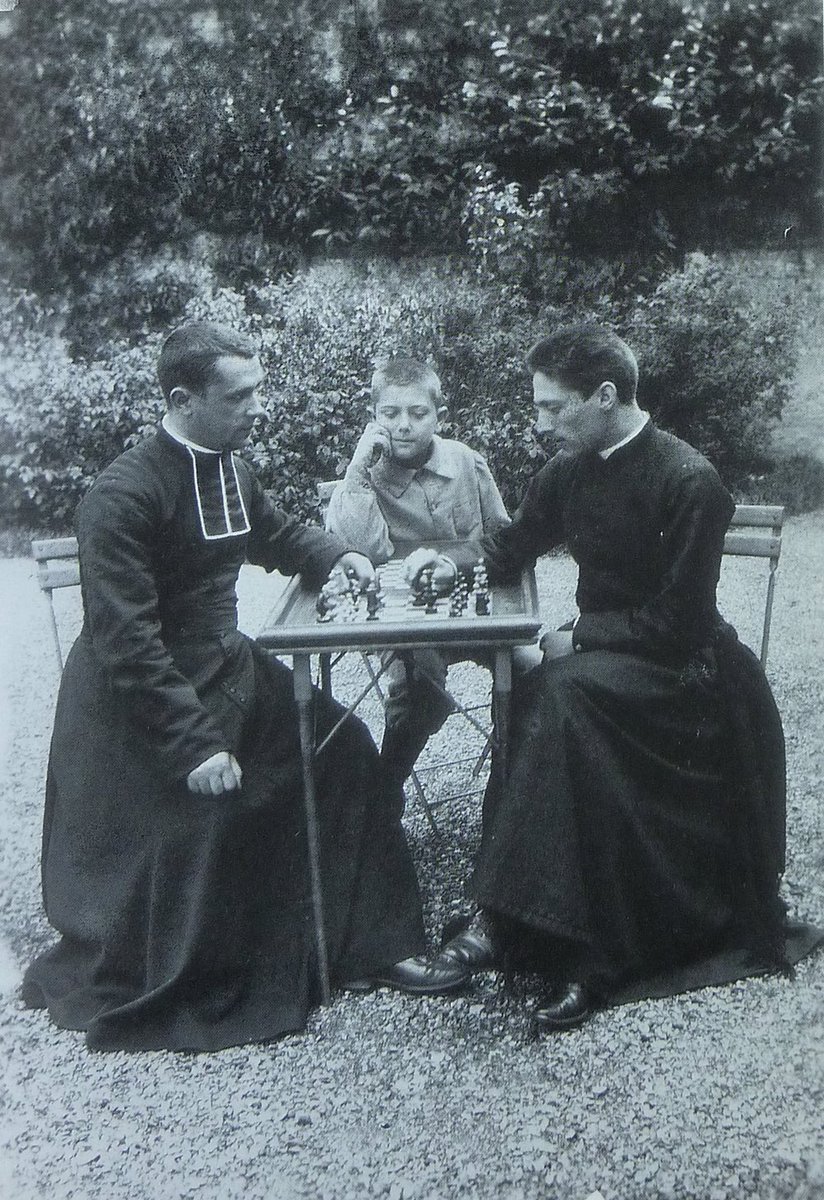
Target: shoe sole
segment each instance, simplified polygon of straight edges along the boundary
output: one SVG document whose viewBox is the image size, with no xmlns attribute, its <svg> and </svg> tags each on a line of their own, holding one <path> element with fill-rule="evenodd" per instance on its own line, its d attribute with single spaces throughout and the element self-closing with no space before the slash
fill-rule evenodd
<svg viewBox="0 0 824 1200">
<path fill-rule="evenodd" d="M 573 1017 L 553 1019 L 540 1017 L 537 1013 L 533 1015 L 533 1023 L 538 1031 L 562 1032 L 574 1029 L 585 1023 L 593 1014 L 593 1009 L 587 1009 L 582 1013 Z"/>
<path fill-rule="evenodd" d="M 418 996 L 434 996 L 448 994 L 465 988 L 469 982 L 468 976 L 448 984 L 444 984 L 437 987 L 431 987 L 408 985 L 404 985 L 388 979 L 375 978 L 375 987 L 387 988 L 403 994 Z"/>
</svg>

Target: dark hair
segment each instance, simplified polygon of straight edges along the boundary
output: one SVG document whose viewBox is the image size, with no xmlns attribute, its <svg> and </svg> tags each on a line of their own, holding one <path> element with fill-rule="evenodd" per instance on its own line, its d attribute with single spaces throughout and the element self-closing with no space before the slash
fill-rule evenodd
<svg viewBox="0 0 824 1200">
<path fill-rule="evenodd" d="M 173 390 L 180 386 L 198 393 L 209 383 L 215 362 L 221 357 L 228 356 L 251 359 L 257 355 L 257 350 L 249 338 L 225 326 L 205 321 L 192 321 L 177 328 L 168 336 L 162 348 L 157 365 L 157 375 L 167 403 Z"/>
<path fill-rule="evenodd" d="M 379 363 L 372 376 L 370 388 L 372 404 L 377 404 L 384 389 L 389 386 L 405 386 L 420 385 L 427 389 L 433 403 L 437 406 L 441 403 L 442 397 L 440 379 L 432 366 L 414 358 L 403 356 L 396 356 Z"/>
<path fill-rule="evenodd" d="M 619 403 L 630 404 L 635 398 L 638 380 L 637 360 L 629 346 L 612 331 L 592 323 L 583 323 L 561 328 L 551 335 L 537 342 L 528 352 L 527 365 L 533 373 L 539 372 L 589 397 L 603 381 L 611 381 L 615 385 Z"/>
</svg>

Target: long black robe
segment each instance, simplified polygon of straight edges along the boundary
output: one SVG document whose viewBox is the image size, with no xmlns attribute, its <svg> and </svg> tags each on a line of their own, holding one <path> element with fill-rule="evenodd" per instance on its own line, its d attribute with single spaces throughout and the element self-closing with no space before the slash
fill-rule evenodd
<svg viewBox="0 0 824 1200">
<path fill-rule="evenodd" d="M 193 465 L 205 479 L 216 463 L 211 456 L 196 456 L 161 430 L 106 469 L 79 507 L 77 522 L 85 625 L 67 660 L 58 699 L 48 773 L 42 861 L 43 894 L 47 917 L 63 938 L 29 967 L 23 997 L 32 1006 L 46 1006 L 58 1026 L 85 1030 L 91 1048 L 213 1050 L 301 1029 L 318 990 L 306 847 L 299 735 L 290 671 L 236 630 L 236 579 L 243 560 L 321 580 L 345 547 L 330 535 L 300 525 L 272 506 L 246 463 L 226 459 L 225 479 L 239 485 L 243 534 L 221 534 L 221 506 L 207 513 L 193 484 Z M 381 796 L 377 751 L 365 726 L 349 719 L 321 757 L 316 773 L 329 962 L 337 980 L 368 974 L 425 948 L 417 883 L 402 829 Z M 189 793 L 186 774 L 220 749 L 235 753 L 243 770 L 242 791 L 211 799 Z M 329 728 L 341 710 L 318 694 L 315 699 L 318 730 Z"/>
<path fill-rule="evenodd" d="M 778 713 L 760 664 L 718 614 L 715 597 L 724 538 L 734 505 L 711 465 L 693 448 L 650 424 L 605 460 L 596 454 L 556 455 L 534 479 L 513 522 L 484 545 L 492 578 L 508 576 L 559 542 L 566 542 L 579 567 L 573 655 L 543 663 L 516 685 L 510 772 L 505 782 L 493 773 L 485 803 L 483 839 L 470 890 L 481 905 L 500 916 L 514 946 L 540 965 L 583 979 L 606 993 L 723 948 L 740 949 L 767 966 L 783 961 L 782 915 L 777 893 L 784 860 L 785 778 L 783 736 Z"/>
</svg>

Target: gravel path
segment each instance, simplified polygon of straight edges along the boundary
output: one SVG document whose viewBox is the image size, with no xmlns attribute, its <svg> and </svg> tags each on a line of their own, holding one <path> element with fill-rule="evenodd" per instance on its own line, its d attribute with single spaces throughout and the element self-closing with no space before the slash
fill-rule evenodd
<svg viewBox="0 0 824 1200">
<path fill-rule="evenodd" d="M 341 997 L 314 1017 L 307 1033 L 268 1046 L 234 1049 L 210 1056 L 89 1054 L 79 1034 L 56 1031 L 42 1013 L 24 1011 L 16 994 L 21 967 L 51 936 L 39 908 L 38 856 L 42 785 L 57 678 L 45 608 L 28 561 L 0 561 L 0 602 L 7 634 L 2 664 L 9 686 L 3 713 L 4 795 L 0 808 L 0 1054 L 3 1069 L 0 1195 L 6 1200 L 356 1200 L 377 1196 L 395 1200 L 688 1200 L 824 1198 L 824 953 L 802 962 L 794 980 L 766 978 L 602 1013 L 577 1032 L 530 1043 L 523 1010 L 503 995 L 494 972 L 480 978 L 471 993 L 454 1000 L 416 1000 L 387 993 Z M 787 730 L 790 777 L 788 899 L 799 915 L 824 924 L 824 834 L 821 803 L 824 696 L 824 512 L 788 521 L 773 627 L 769 671 Z M 448 912 L 460 904 L 461 884 L 478 835 L 478 800 L 463 800 L 439 811 L 443 837 L 437 841 L 412 803 L 407 822 L 427 898 L 427 918 L 433 939 Z M 757 644 L 764 580 L 762 565 L 733 560 L 725 569 L 720 603 L 749 644 Z M 556 558 L 541 564 L 540 585 L 544 610 L 556 623 L 572 612 L 570 563 Z M 242 576 L 242 624 L 253 633 L 271 599 L 272 581 L 251 570 Z M 482 697 L 489 683 L 475 668 L 458 668 L 461 686 Z M 66 637 L 77 623 L 76 596 L 59 596 Z"/>
</svg>

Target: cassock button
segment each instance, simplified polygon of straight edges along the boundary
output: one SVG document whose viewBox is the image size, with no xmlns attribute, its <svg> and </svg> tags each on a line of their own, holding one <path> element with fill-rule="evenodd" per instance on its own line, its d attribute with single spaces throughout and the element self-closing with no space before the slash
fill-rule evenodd
<svg viewBox="0 0 824 1200">
<path fill-rule="evenodd" d="M 582 650 L 582 645 L 579 643 L 575 642 L 574 644 L 573 642 L 573 648 L 574 652 L 581 652 Z"/>
</svg>

